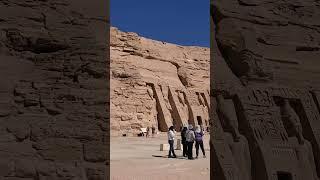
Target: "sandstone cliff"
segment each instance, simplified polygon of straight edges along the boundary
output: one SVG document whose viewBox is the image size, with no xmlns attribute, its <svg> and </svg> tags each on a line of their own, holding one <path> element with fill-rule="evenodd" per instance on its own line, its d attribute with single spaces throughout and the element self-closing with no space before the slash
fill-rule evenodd
<svg viewBox="0 0 320 180">
<path fill-rule="evenodd" d="M 111 135 L 132 134 L 137 134 L 140 128 L 154 125 L 161 131 L 166 131 L 169 125 L 173 124 L 179 129 L 181 124 L 188 124 L 186 123 L 198 124 L 197 117 L 203 124 L 208 123 L 208 114 L 209 100 L 208 96 L 209 84 L 209 48 L 195 47 L 186 47 L 153 40 L 138 36 L 136 33 L 127 33 L 119 31 L 117 28 L 112 27 L 110 32 L 111 76 Z"/>
</svg>

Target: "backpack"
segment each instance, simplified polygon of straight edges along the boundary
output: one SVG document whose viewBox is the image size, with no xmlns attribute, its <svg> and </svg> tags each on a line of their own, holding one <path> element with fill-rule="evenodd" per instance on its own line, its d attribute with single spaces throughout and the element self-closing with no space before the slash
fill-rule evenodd
<svg viewBox="0 0 320 180">
<path fill-rule="evenodd" d="M 186 140 L 189 142 L 194 142 L 195 138 L 194 140 L 194 136 L 192 136 L 192 132 L 193 134 L 195 133 L 191 130 L 188 130 L 186 133 Z"/>
<path fill-rule="evenodd" d="M 196 141 L 201 141 L 202 139 L 203 134 L 204 133 L 200 132 L 201 133 L 195 132 L 195 137 Z"/>
</svg>

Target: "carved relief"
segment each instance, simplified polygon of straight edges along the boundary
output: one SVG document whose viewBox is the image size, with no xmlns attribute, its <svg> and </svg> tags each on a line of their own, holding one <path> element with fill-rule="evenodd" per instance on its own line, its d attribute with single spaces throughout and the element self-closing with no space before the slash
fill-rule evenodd
<svg viewBox="0 0 320 180">
<path fill-rule="evenodd" d="M 222 124 L 222 125 L 232 133 L 235 142 L 239 141 L 240 137 L 240 134 L 238 128 L 238 122 L 236 118 L 235 114 L 231 106 L 225 102 L 224 98 L 221 94 L 217 96 L 217 109 L 220 116 L 221 114 Z"/>
<path fill-rule="evenodd" d="M 153 101 L 156 105 L 156 108 L 152 111 L 154 114 L 156 119 L 156 123 L 159 130 L 166 132 L 172 124 L 178 132 L 182 128 L 180 127 L 190 124 L 197 125 L 195 124 L 202 124 L 203 128 L 209 125 L 209 107 L 206 106 L 208 101 L 205 97 L 206 97 L 203 92 L 191 91 L 184 89 L 180 89 L 169 86 L 163 85 L 157 85 L 150 83 L 153 88 L 147 91 L 151 99 L 154 97 Z M 197 97 L 201 98 L 202 105 L 198 100 Z M 201 123 L 196 122 L 200 118 Z M 197 96 L 197 92 L 199 95 L 203 94 L 203 96 Z"/>
<path fill-rule="evenodd" d="M 153 88 L 154 92 L 156 96 L 157 108 L 158 115 L 157 117 L 158 123 L 158 127 L 160 131 L 167 131 L 169 127 L 173 125 L 172 120 L 171 114 L 168 108 L 168 103 L 166 103 L 165 97 L 163 94 L 162 90 L 159 85 L 154 85 Z"/>
<path fill-rule="evenodd" d="M 247 81 L 250 79 L 258 79 L 267 81 L 268 80 L 272 78 L 272 77 L 271 73 L 266 72 L 266 71 L 263 65 L 263 57 L 257 55 L 248 49 L 245 49 L 241 51 L 240 50 L 239 57 L 240 64 L 245 67 L 246 70 L 240 75 L 241 80 L 245 80 Z"/>
<path fill-rule="evenodd" d="M 302 127 L 298 116 L 295 112 L 291 107 L 287 98 L 284 100 L 284 104 L 282 107 L 282 117 L 289 136 L 291 136 L 295 135 L 297 138 L 299 142 L 299 144 L 303 144 L 304 143 L 304 139 L 302 133 Z"/>
<path fill-rule="evenodd" d="M 215 140 L 220 143 L 213 143 L 212 155 L 220 160 L 219 156 L 230 156 L 230 152 L 224 148 L 222 141 L 228 145 L 233 158 L 234 152 L 232 144 L 242 140 L 237 134 L 244 135 L 248 142 L 251 161 L 242 158 L 242 162 L 252 162 L 252 179 L 267 180 L 290 180 L 319 179 L 320 171 L 320 94 L 318 83 L 318 70 L 315 66 L 317 55 L 298 52 L 296 44 L 291 51 L 292 44 L 287 42 L 292 40 L 296 42 L 299 37 L 290 36 L 291 40 L 286 41 L 287 31 L 297 32 L 295 28 L 277 31 L 281 27 L 273 25 L 279 23 L 274 18 L 269 19 L 266 13 L 250 6 L 256 3 L 238 1 L 227 7 L 228 2 L 222 1 L 211 1 L 212 38 L 211 43 L 211 66 L 215 71 L 211 71 L 211 92 L 231 91 L 237 97 L 234 101 L 236 113 L 226 107 L 229 102 L 225 99 L 226 95 L 217 95 L 217 105 L 211 107 L 219 113 L 219 118 L 211 115 L 214 120 L 214 131 L 218 134 Z M 233 176 L 238 176 L 236 168 L 241 171 L 236 164 L 239 160 L 233 159 L 234 163 L 225 164 L 223 160 L 217 162 L 222 169 L 213 169 L 228 178 L 230 171 Z M 308 44 L 307 40 L 300 39 L 298 44 Z M 286 2 L 285 6 L 298 3 Z M 290 19 L 298 24 L 300 20 Z M 306 59 L 296 60 L 297 56 Z M 234 122 L 236 116 L 239 123 Z M 274 6 L 264 6 L 268 9 Z M 308 32 L 299 28 L 301 32 Z M 217 179 L 222 179 L 217 176 L 213 175 Z M 235 130 L 236 125 L 240 131 Z M 311 68 L 313 72 L 308 72 Z M 211 138 L 215 138 L 214 133 Z M 218 126 L 221 121 L 221 127 Z"/>
<path fill-rule="evenodd" d="M 190 90 L 186 92 L 186 98 L 188 106 L 189 112 L 189 123 L 193 125 L 199 125 L 206 129 L 206 126 L 209 126 L 209 107 L 206 106 L 206 101 L 205 96 L 201 96 L 201 94 L 203 94 L 206 92 L 199 90 Z"/>
<path fill-rule="evenodd" d="M 153 119 L 151 121 L 152 124 L 150 125 L 153 126 L 157 129 L 158 129 L 158 120 L 157 120 L 158 118 L 157 103 L 156 99 L 155 94 L 153 91 L 152 86 L 148 85 L 148 89 L 147 91 L 151 100 L 152 100 L 151 114 Z"/>
<path fill-rule="evenodd" d="M 292 144 L 296 144 L 297 161 L 298 160 L 299 161 L 299 165 L 301 172 L 301 178 L 314 179 L 319 179 L 317 175 L 316 167 L 314 159 L 314 156 L 311 143 L 303 137 L 303 129 L 298 115 L 293 108 L 292 108 L 288 99 L 284 99 L 284 102 L 282 106 L 282 114 L 283 120 L 289 136 L 289 140 Z M 296 142 L 297 139 L 299 143 L 294 143 Z"/>
<path fill-rule="evenodd" d="M 238 120 L 234 107 L 233 100 L 225 100 L 223 96 L 220 93 L 217 97 L 217 111 L 220 121 L 222 130 L 224 134 L 225 141 L 224 142 L 229 148 L 231 152 L 234 164 L 232 165 L 236 167 L 236 172 L 232 173 L 239 178 L 239 180 L 251 180 L 251 160 L 249 146 L 248 142 L 245 136 L 241 135 L 239 131 Z"/>
<path fill-rule="evenodd" d="M 234 19 L 230 18 L 224 18 L 219 23 L 219 27 L 217 30 L 216 36 L 217 42 L 224 57 L 230 68 L 237 77 L 240 78 L 241 82 L 245 85 L 250 81 L 263 81 L 267 82 L 273 79 L 272 71 L 271 71 L 267 61 L 265 61 L 262 53 L 256 41 L 256 34 L 253 28 L 249 29 L 245 29 L 240 26 Z"/>
<path fill-rule="evenodd" d="M 181 96 L 181 90 L 178 90 L 171 87 L 169 87 L 169 101 L 171 105 L 172 110 L 171 113 L 174 120 L 174 125 L 175 129 L 179 130 L 184 126 L 182 125 L 187 125 L 188 119 L 189 118 L 188 115 L 187 109 L 188 108 L 186 104 L 184 104 L 184 98 L 182 99 L 183 96 Z"/>
</svg>

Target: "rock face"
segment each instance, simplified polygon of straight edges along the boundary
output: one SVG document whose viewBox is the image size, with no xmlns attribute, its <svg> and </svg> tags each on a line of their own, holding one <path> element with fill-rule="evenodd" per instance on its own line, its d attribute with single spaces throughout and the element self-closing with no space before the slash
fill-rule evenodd
<svg viewBox="0 0 320 180">
<path fill-rule="evenodd" d="M 211 54 L 211 102 L 213 111 L 210 115 L 214 129 L 211 137 L 212 179 L 237 179 L 241 180 L 256 179 L 266 180 L 277 179 L 287 180 L 292 179 L 320 179 L 320 110 L 319 106 L 320 54 L 320 6 L 319 1 L 308 0 L 304 1 L 223 0 L 216 0 L 211 2 L 211 21 L 212 25 Z"/>
<path fill-rule="evenodd" d="M 106 5 L 97 1 L 77 1 L 69 0 L 35 1 L 25 0 L 17 1 L 5 0 L 0 2 L 0 75 L 1 79 L 0 90 L 0 179 L 26 179 L 34 180 L 57 179 L 70 179 L 88 180 L 106 179 L 107 143 L 107 128 L 108 118 L 107 109 L 108 91 L 107 81 L 108 77 L 106 60 L 108 53 L 106 33 L 108 33 L 105 11 Z"/>
<path fill-rule="evenodd" d="M 152 40 L 141 37 L 134 33 L 126 33 L 112 27 L 110 36 L 111 72 L 111 134 L 115 136 L 124 134 L 135 135 L 140 132 L 140 128 L 151 127 L 153 126 L 160 131 L 167 131 L 170 125 L 174 125 L 178 131 L 181 126 L 189 123 L 194 125 L 201 124 L 205 127 L 210 125 L 208 124 L 209 98 L 209 49 L 198 47 L 185 47 L 167 43 Z"/>
</svg>

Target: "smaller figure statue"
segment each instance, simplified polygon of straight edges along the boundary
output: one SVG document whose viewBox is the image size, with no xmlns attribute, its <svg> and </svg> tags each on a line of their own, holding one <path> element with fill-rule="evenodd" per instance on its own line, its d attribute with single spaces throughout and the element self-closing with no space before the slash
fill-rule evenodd
<svg viewBox="0 0 320 180">
<path fill-rule="evenodd" d="M 285 99 L 284 102 L 282 114 L 282 116 L 285 121 L 285 123 L 287 127 L 287 129 L 289 136 L 295 134 L 299 142 L 299 144 L 304 144 L 304 140 L 302 132 L 302 127 L 300 123 L 299 117 L 298 116 L 295 112 L 293 108 L 291 107 L 289 102 L 288 99 Z"/>
<path fill-rule="evenodd" d="M 222 117 L 223 121 L 222 123 L 226 128 L 231 130 L 235 142 L 239 141 L 240 137 L 240 134 L 238 128 L 238 123 L 237 119 L 236 119 L 231 115 L 233 114 L 232 109 L 229 108 L 225 102 L 224 98 L 220 93 L 217 97 L 217 108 L 218 112 Z"/>
<path fill-rule="evenodd" d="M 222 129 L 223 128 L 225 132 L 224 134 L 226 141 L 228 144 L 233 156 L 233 158 L 235 161 L 239 170 L 239 179 L 244 180 L 250 180 L 251 178 L 251 159 L 249 145 L 247 140 L 245 136 L 241 135 L 238 129 L 238 119 L 236 116 L 232 116 L 232 114 L 235 114 L 235 110 L 232 108 L 228 107 L 225 101 L 223 96 L 221 94 L 217 96 L 218 113 L 219 112 L 222 118 L 222 119 L 218 118 L 222 121 L 224 121 L 224 125 L 222 125 Z M 228 132 L 228 129 L 231 129 L 231 133 Z"/>
<path fill-rule="evenodd" d="M 304 139 L 302 125 L 301 125 L 299 116 L 297 115 L 295 111 L 291 106 L 288 99 L 284 99 L 283 111 L 282 116 L 288 132 L 289 136 L 290 136 L 289 141 L 293 144 L 297 141 L 291 137 L 295 136 L 298 140 L 298 145 L 296 150 L 297 154 L 297 155 L 301 169 L 301 174 L 307 174 L 311 177 L 307 177 L 310 179 L 317 180 L 319 180 L 317 173 L 312 146 L 312 145 L 308 140 Z"/>
</svg>

